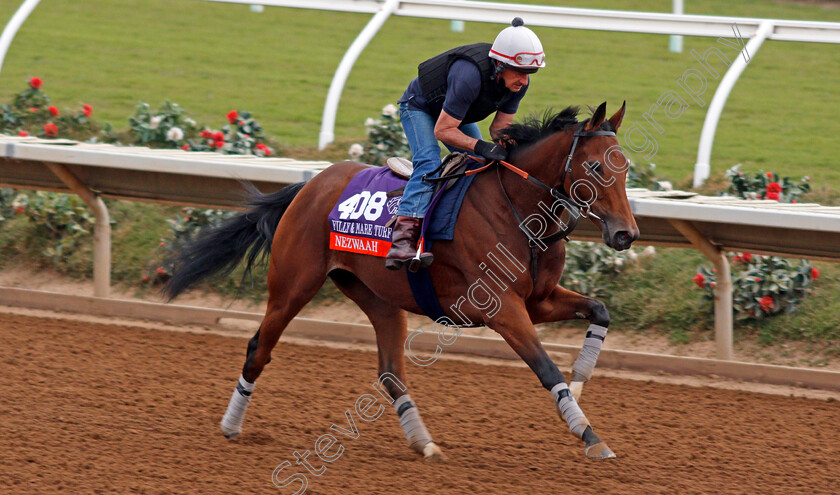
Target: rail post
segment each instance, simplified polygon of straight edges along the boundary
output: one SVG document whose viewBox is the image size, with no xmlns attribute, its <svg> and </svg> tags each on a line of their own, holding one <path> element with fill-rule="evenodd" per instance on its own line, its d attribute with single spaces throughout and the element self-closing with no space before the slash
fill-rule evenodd
<svg viewBox="0 0 840 495">
<path fill-rule="evenodd" d="M 730 267 L 728 260 L 720 248 L 714 245 L 691 223 L 684 220 L 668 219 L 670 223 L 697 248 L 708 258 L 713 262 L 716 270 L 716 283 L 714 289 L 715 321 L 716 355 L 719 360 L 733 360 L 733 325 L 732 302 L 732 285 Z"/>
<path fill-rule="evenodd" d="M 344 85 L 356 60 L 381 27 L 399 5 L 399 0 L 387 0 L 379 12 L 374 15 L 350 46 L 340 62 L 330 85 L 323 112 L 321 129 L 319 137 L 319 149 L 322 150 L 335 139 L 334 133 L 335 123 L 338 106 Z"/>
<path fill-rule="evenodd" d="M 693 187 L 700 187 L 710 175 L 710 165 L 712 148 L 717 126 L 724 106 L 731 91 L 740 76 L 746 67 L 751 56 L 755 55 L 765 39 L 773 32 L 774 23 L 768 20 L 761 22 L 755 34 L 745 46 L 731 65 L 724 76 L 714 95 L 705 118 L 698 147 L 698 153 L 694 171 Z"/>
<path fill-rule="evenodd" d="M 6 54 L 16 34 L 20 27 L 41 0 L 25 0 L 7 24 L 0 36 L 0 71 L 1 71 Z"/>
<path fill-rule="evenodd" d="M 95 216 L 94 237 L 94 296 L 99 297 L 109 297 L 110 288 L 111 252 L 111 231 L 109 214 L 104 201 L 77 178 L 65 165 L 45 162 L 45 165 L 91 208 Z"/>
</svg>

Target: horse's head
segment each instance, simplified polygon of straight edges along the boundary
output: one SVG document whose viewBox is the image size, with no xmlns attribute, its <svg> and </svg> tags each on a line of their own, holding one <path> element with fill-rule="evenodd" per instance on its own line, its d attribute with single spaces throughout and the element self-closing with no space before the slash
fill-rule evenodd
<svg viewBox="0 0 840 495">
<path fill-rule="evenodd" d="M 626 195 L 625 184 L 629 162 L 622 152 L 615 134 L 622 122 L 625 112 L 625 104 L 610 118 L 606 119 L 606 101 L 595 110 L 592 118 L 575 126 L 570 152 L 571 156 L 565 155 L 561 163 L 561 174 L 559 182 L 563 188 L 581 208 L 582 214 L 587 217 L 601 230 L 604 243 L 619 251 L 627 249 L 640 235 Z"/>
</svg>

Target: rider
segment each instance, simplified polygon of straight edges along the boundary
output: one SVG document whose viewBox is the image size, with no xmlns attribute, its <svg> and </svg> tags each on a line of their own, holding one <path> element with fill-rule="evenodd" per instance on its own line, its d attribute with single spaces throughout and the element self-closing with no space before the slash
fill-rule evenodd
<svg viewBox="0 0 840 495">
<path fill-rule="evenodd" d="M 488 160 L 505 160 L 508 154 L 501 145 L 483 141 L 477 123 L 495 112 L 490 128 L 491 137 L 496 139 L 500 130 L 510 125 L 529 84 L 529 76 L 545 65 L 545 57 L 540 40 L 524 23 L 521 18 L 515 17 L 510 26 L 500 32 L 493 44 L 479 43 L 457 47 L 421 63 L 418 68 L 418 77 L 412 80 L 399 102 L 400 117 L 413 157 L 414 170 L 402 196 L 393 230 L 393 244 L 386 257 L 386 267 L 395 271 L 415 256 L 421 223 L 433 193 L 433 184 L 422 180 L 422 176 L 436 170 L 441 164 L 439 140 L 451 151 L 470 150 Z"/>
</svg>

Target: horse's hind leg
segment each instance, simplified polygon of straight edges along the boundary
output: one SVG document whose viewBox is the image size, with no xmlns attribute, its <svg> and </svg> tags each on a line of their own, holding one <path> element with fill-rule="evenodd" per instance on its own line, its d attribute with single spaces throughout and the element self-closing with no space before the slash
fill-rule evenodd
<svg viewBox="0 0 840 495">
<path fill-rule="evenodd" d="M 391 399 L 410 447 L 417 452 L 423 455 L 426 460 L 437 461 L 444 459 L 443 453 L 433 441 L 420 416 L 418 408 L 407 392 L 404 371 L 405 362 L 404 355 L 404 345 L 407 333 L 407 324 L 405 311 L 388 303 L 377 296 L 352 273 L 340 269 L 329 274 L 338 288 L 363 310 L 370 320 L 375 330 L 378 348 L 378 360 L 379 384 L 385 388 Z"/>
<path fill-rule="evenodd" d="M 268 276 L 269 295 L 267 311 L 259 329 L 248 343 L 246 360 L 240 377 L 220 426 L 226 438 L 234 438 L 240 434 L 246 410 L 250 401 L 255 382 L 271 358 L 270 354 L 288 324 L 297 314 L 315 295 L 327 277 L 313 269 L 301 269 L 290 273 L 289 269 L 281 270 L 273 264 Z"/>
</svg>

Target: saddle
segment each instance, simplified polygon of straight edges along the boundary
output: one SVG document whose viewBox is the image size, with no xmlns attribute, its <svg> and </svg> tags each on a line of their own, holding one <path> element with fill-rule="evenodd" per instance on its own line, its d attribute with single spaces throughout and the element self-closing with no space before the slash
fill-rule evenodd
<svg viewBox="0 0 840 495">
<path fill-rule="evenodd" d="M 431 175 L 439 171 L 441 179 L 445 179 L 448 176 L 457 175 L 465 171 L 468 165 L 468 155 L 465 153 L 454 152 L 444 157 L 439 168 L 430 174 Z M 401 178 L 408 180 L 413 172 L 413 163 L 408 159 L 401 157 L 391 157 L 386 160 L 387 165 L 392 172 Z M 448 189 L 453 185 L 460 176 L 448 180 L 435 179 L 436 184 L 435 193 L 442 187 Z M 422 180 L 426 180 L 425 174 Z"/>
</svg>

